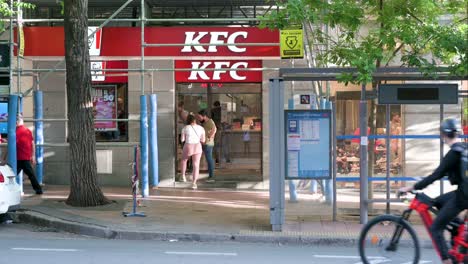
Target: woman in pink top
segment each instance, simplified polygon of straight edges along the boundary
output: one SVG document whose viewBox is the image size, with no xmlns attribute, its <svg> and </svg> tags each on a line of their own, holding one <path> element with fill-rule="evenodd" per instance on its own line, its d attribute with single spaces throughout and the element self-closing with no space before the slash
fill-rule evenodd
<svg viewBox="0 0 468 264">
<path fill-rule="evenodd" d="M 187 162 L 190 157 L 192 158 L 193 174 L 193 180 L 192 189 L 197 189 L 197 181 L 199 174 L 199 166 L 201 157 L 203 152 L 201 143 L 205 143 L 205 132 L 204 128 L 196 124 L 196 119 L 191 113 L 187 117 L 187 125 L 182 129 L 181 134 L 181 142 L 185 142 L 183 149 L 181 164 L 182 181 L 186 182 L 185 174 L 187 166 Z"/>
</svg>

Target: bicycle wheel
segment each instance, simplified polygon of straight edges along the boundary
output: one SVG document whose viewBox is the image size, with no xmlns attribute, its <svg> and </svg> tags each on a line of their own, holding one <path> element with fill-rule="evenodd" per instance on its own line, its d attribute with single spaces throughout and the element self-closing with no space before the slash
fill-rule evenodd
<svg viewBox="0 0 468 264">
<path fill-rule="evenodd" d="M 416 264 L 419 262 L 420 254 L 419 242 L 415 232 L 408 222 L 399 217 L 391 215 L 383 215 L 375 218 L 368 222 L 364 227 L 361 232 L 358 245 L 359 247 L 359 253 L 364 264 L 381 263 L 392 264 L 411 263 Z"/>
</svg>

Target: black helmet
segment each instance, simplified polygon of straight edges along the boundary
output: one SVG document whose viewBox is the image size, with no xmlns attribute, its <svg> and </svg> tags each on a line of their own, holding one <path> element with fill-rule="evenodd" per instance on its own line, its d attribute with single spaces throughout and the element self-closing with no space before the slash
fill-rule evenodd
<svg viewBox="0 0 468 264">
<path fill-rule="evenodd" d="M 445 119 L 442 123 L 440 128 L 442 133 L 446 135 L 450 138 L 454 138 L 453 137 L 460 132 L 460 127 L 458 121 L 455 119 L 454 119 L 448 118 L 450 119 Z"/>
</svg>

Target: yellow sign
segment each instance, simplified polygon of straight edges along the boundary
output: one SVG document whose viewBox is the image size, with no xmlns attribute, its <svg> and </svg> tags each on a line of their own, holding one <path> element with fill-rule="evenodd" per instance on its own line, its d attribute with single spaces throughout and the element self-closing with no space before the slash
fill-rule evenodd
<svg viewBox="0 0 468 264">
<path fill-rule="evenodd" d="M 280 44 L 281 58 L 303 58 L 304 54 L 303 37 L 303 29 L 292 29 L 287 30 L 280 30 Z"/>
<path fill-rule="evenodd" d="M 19 32 L 20 34 L 19 39 L 20 37 L 19 42 L 19 56 L 22 57 L 24 56 L 24 49 L 25 45 L 24 34 L 23 26 L 21 24 L 19 27 Z"/>
</svg>

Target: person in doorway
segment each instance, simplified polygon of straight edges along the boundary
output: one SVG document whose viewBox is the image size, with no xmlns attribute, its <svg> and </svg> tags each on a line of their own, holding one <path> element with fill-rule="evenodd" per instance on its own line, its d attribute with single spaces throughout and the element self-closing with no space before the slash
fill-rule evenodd
<svg viewBox="0 0 468 264">
<path fill-rule="evenodd" d="M 242 99 L 241 101 L 240 108 L 240 112 L 244 114 L 249 113 L 250 111 L 249 106 L 247 104 L 246 105 Z"/>
<path fill-rule="evenodd" d="M 213 105 L 213 107 L 211 111 L 211 117 L 217 128 L 220 128 L 221 126 L 221 111 L 222 113 L 221 105 L 219 101 L 215 101 Z"/>
<path fill-rule="evenodd" d="M 187 122 L 187 118 L 189 114 L 189 113 L 186 109 L 185 111 L 185 106 L 184 101 L 179 101 L 177 107 L 177 114 L 178 112 L 177 119 L 177 127 L 178 143 L 181 147 L 183 150 L 184 144 L 181 140 L 181 132 Z M 192 171 L 192 162 L 190 158 L 187 163 L 187 171 Z M 183 180 L 182 177 L 180 180 L 184 181 Z"/>
<path fill-rule="evenodd" d="M 247 129 L 246 131 L 243 131 L 243 136 L 242 136 L 244 148 L 244 154 L 245 154 L 247 158 L 250 153 L 250 133 Z"/>
<path fill-rule="evenodd" d="M 231 158 L 230 151 L 231 153 L 230 138 L 230 134 L 229 132 L 233 126 L 224 121 L 222 124 L 223 130 L 221 142 L 222 142 L 222 150 L 223 156 L 226 162 L 227 163 L 231 163 Z"/>
<path fill-rule="evenodd" d="M 221 105 L 219 101 L 215 101 L 213 105 L 213 107 L 211 111 L 211 117 L 216 126 L 217 132 L 214 139 L 215 143 L 214 150 L 215 163 L 219 165 L 221 155 L 220 151 L 221 147 L 221 135 L 222 127 L 221 120 L 222 110 Z"/>
<path fill-rule="evenodd" d="M 118 98 L 117 113 L 117 118 L 120 119 L 125 119 L 127 118 L 127 114 L 125 110 L 124 99 L 122 98 Z M 117 122 L 117 128 L 119 132 L 119 139 L 120 141 L 120 136 L 126 136 L 127 134 L 127 122 L 122 121 L 118 121 L 120 122 Z"/>
<path fill-rule="evenodd" d="M 43 194 L 43 191 L 37 179 L 32 166 L 35 164 L 35 156 L 33 139 L 31 131 L 26 127 L 24 125 L 24 121 L 21 115 L 18 115 L 17 119 L 16 128 L 16 137 L 17 159 L 17 169 L 18 173 L 22 170 L 29 178 L 32 186 L 36 194 L 39 195 Z"/>
<path fill-rule="evenodd" d="M 207 180 L 207 182 L 214 182 L 214 162 L 212 154 L 215 143 L 214 139 L 217 131 L 216 126 L 213 120 L 208 117 L 206 110 L 201 110 L 198 114 L 199 120 L 202 124 L 205 131 L 206 138 L 205 143 L 203 146 L 203 151 L 208 164 L 208 170 L 209 176 Z"/>
<path fill-rule="evenodd" d="M 187 117 L 187 125 L 182 129 L 181 134 L 181 142 L 185 143 L 183 147 L 182 157 L 181 164 L 181 174 L 182 181 L 186 182 L 186 177 L 185 175 L 187 166 L 187 162 L 191 157 L 193 169 L 192 178 L 192 189 L 197 189 L 197 182 L 199 174 L 199 168 L 201 156 L 203 152 L 202 145 L 205 141 L 205 132 L 204 128 L 196 124 L 196 119 L 193 115 L 189 114 Z"/>
<path fill-rule="evenodd" d="M 177 110 L 178 114 L 177 123 L 177 130 L 179 134 L 178 135 L 179 140 L 179 144 L 182 144 L 181 138 L 181 134 L 180 133 L 184 127 L 187 122 L 187 118 L 189 114 L 189 112 L 184 109 L 184 102 L 182 101 L 181 100 L 178 104 Z"/>
</svg>

